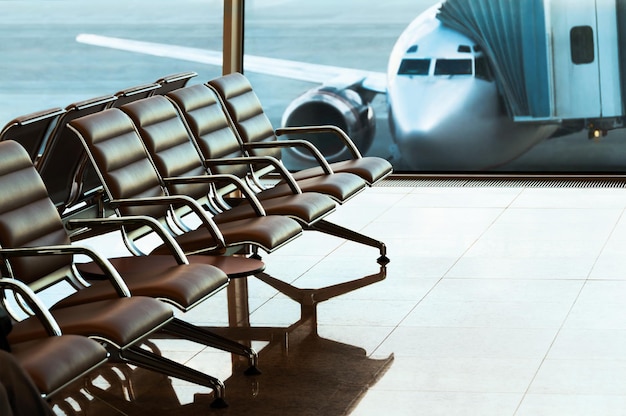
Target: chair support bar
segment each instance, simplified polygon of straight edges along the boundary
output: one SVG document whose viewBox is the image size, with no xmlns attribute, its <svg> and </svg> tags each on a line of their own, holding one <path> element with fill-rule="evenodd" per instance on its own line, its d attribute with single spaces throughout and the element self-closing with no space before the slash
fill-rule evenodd
<svg viewBox="0 0 626 416">
<path fill-rule="evenodd" d="M 144 349 L 138 346 L 131 346 L 129 348 L 112 352 L 113 354 L 117 353 L 117 358 L 121 361 L 139 365 L 144 368 L 148 369 L 173 377 L 208 387 L 213 389 L 215 398 L 211 405 L 214 408 L 223 408 L 228 406 L 224 399 L 225 390 L 225 386 L 221 380 L 188 367 L 174 361 L 158 355 Z"/>
<path fill-rule="evenodd" d="M 242 344 L 227 338 L 221 336 L 177 318 L 173 318 L 163 329 L 165 331 L 187 340 L 190 340 L 205 345 L 243 356 L 248 358 L 250 367 L 245 372 L 246 375 L 258 375 L 262 373 L 257 368 L 258 362 L 258 355 L 255 350 Z"/>
<path fill-rule="evenodd" d="M 327 234 L 346 239 L 369 246 L 379 248 L 380 256 L 377 260 L 378 263 L 382 265 L 388 264 L 391 260 L 387 257 L 386 246 L 383 242 L 367 236 L 355 231 L 333 223 L 323 219 L 322 219 L 308 227 L 311 229 L 323 232 Z"/>
</svg>

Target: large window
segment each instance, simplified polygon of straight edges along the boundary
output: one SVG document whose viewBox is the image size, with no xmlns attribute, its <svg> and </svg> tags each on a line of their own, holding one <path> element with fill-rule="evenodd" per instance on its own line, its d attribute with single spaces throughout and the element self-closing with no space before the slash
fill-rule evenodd
<svg viewBox="0 0 626 416">
<path fill-rule="evenodd" d="M 626 168 L 626 135 L 623 129 L 612 130 L 599 141 L 588 141 L 586 130 L 569 129 L 569 126 L 585 126 L 583 119 L 558 128 L 531 125 L 527 122 L 510 122 L 500 89 L 511 86 L 495 82 L 501 68 L 494 68 L 476 43 L 462 41 L 452 45 L 441 56 L 431 47 L 443 38 L 439 38 L 428 45 L 414 39 L 401 50 L 404 54 L 392 72 L 402 79 L 397 99 L 387 94 L 369 95 L 357 86 L 352 88 L 360 93 L 363 99 L 370 102 L 375 115 L 375 135 L 364 154 L 389 158 L 397 171 L 425 172 L 436 171 L 475 171 L 528 173 L 545 172 L 623 172 Z M 393 46 L 411 21 L 436 2 L 427 0 L 411 2 L 400 0 L 382 3 L 372 0 L 324 0 L 313 2 L 294 0 L 276 2 L 258 0 L 246 3 L 246 27 L 245 50 L 247 54 L 292 61 L 387 73 Z M 247 71 L 275 127 L 280 126 L 291 103 L 303 94 L 327 82 L 336 87 L 349 77 L 305 82 L 306 69 L 302 69 L 300 80 Z M 589 49 L 589 29 L 576 27 L 572 32 L 573 58 L 577 64 L 594 60 L 593 44 Z M 394 119 L 407 121 L 406 125 L 394 124 Z M 294 160 L 294 167 L 302 166 L 303 160 Z M 420 88 L 414 88 L 411 83 L 421 83 Z M 569 30 L 561 35 L 569 38 Z"/>
<path fill-rule="evenodd" d="M 397 171 L 582 172 L 623 172 L 626 168 L 626 132 L 622 129 L 612 130 L 599 141 L 588 141 L 586 131 L 562 128 L 548 132 L 533 128 L 526 123 L 509 123 L 500 89 L 510 87 L 496 82 L 499 72 L 472 40 L 462 40 L 446 47 L 441 46 L 451 38 L 439 37 L 426 43 L 405 34 L 407 43 L 398 54 L 391 56 L 396 43 L 411 22 L 436 2 L 432 0 L 390 0 L 383 3 L 373 0 L 245 0 L 245 54 L 274 59 L 262 67 L 245 69 L 275 128 L 281 126 L 294 102 L 307 95 L 332 106 L 331 111 L 314 110 L 334 118 L 348 116 L 355 118 L 351 131 L 365 154 L 388 158 Z M 18 116 L 116 92 L 127 87 L 151 82 L 164 75 L 193 70 L 199 74 L 191 83 L 202 82 L 222 74 L 219 60 L 208 63 L 198 54 L 221 51 L 223 42 L 223 0 L 114 0 L 103 2 L 32 0 L 0 0 L 0 11 L 6 18 L 1 30 L 0 125 Z M 571 41 L 573 62 L 580 65 L 599 57 L 593 46 L 593 31 L 587 26 L 578 26 L 561 35 Z M 134 52 L 77 42 L 77 36 L 81 33 L 155 44 L 155 49 Z M 285 162 L 292 168 L 304 167 L 298 155 L 285 154 Z M 395 94 L 385 93 L 387 75 L 397 77 Z M 342 70 L 333 74 L 305 64 L 322 65 Z M 298 76 L 285 76 L 278 68 L 289 68 Z M 584 120 L 576 120 L 567 126 L 585 126 Z M 301 108 L 317 108 L 309 102 Z"/>
<path fill-rule="evenodd" d="M 52 107 L 64 107 L 73 102 L 113 93 L 131 86 L 151 82 L 167 74 L 192 70 L 198 73 L 198 80 L 205 80 L 221 74 L 221 68 L 182 60 L 117 50 L 79 43 L 75 37 L 81 33 L 221 51 L 222 45 L 223 0 L 136 0 L 78 1 L 25 0 L 21 1 L 0 1 L 0 12 L 5 18 L 0 28 L 1 73 L 0 82 L 0 123 L 4 124 L 14 117 Z"/>
</svg>

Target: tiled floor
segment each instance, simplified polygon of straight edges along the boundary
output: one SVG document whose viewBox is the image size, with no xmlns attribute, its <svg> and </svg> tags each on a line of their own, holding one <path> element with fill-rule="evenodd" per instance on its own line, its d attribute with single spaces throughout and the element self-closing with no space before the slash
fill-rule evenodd
<svg viewBox="0 0 626 416">
<path fill-rule="evenodd" d="M 200 415 L 484 415 L 626 415 L 626 236 L 626 188 L 375 187 L 336 211 L 331 220 L 385 241 L 391 262 L 384 271 L 376 264 L 377 250 L 311 232 L 266 258 L 268 277 L 241 279 L 183 317 L 203 326 L 228 326 L 241 326 L 260 356 L 261 376 L 244 377 L 242 360 L 186 341 L 155 339 L 153 346 L 165 355 L 225 380 L 228 409 L 210 409 L 211 390 L 137 369 L 109 367 L 61 393 L 54 402 L 56 413 L 100 415 Z M 278 291 L 276 281 L 288 283 L 289 290 Z"/>
</svg>

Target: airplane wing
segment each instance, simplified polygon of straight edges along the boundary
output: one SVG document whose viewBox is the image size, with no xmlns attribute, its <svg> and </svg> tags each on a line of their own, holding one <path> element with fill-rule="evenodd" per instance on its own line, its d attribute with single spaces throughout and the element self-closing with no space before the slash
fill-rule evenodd
<svg viewBox="0 0 626 416">
<path fill-rule="evenodd" d="M 377 93 L 386 93 L 386 77 L 385 73 L 323 65 L 257 56 L 245 54 L 244 59 L 244 69 L 247 71 L 334 86 L 349 86 L 358 85 L 362 88 Z M 222 66 L 222 56 L 221 52 L 181 46 L 134 40 L 90 34 L 79 34 L 76 38 L 76 42 L 97 46 L 121 50 L 218 66 Z"/>
</svg>

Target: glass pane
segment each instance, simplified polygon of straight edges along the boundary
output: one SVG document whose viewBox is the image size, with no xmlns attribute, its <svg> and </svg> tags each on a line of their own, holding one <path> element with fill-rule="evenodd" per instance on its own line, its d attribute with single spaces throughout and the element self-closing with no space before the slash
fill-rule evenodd
<svg viewBox="0 0 626 416">
<path fill-rule="evenodd" d="M 430 59 L 406 59 L 401 62 L 400 68 L 398 72 L 399 75 L 428 75 L 431 61 Z"/>
<path fill-rule="evenodd" d="M 468 59 L 438 59 L 435 66 L 435 75 L 472 75 L 472 61 Z"/>
<path fill-rule="evenodd" d="M 246 3 L 245 53 L 250 55 L 273 58 L 287 61 L 376 72 L 382 75 L 383 87 L 390 53 L 398 37 L 410 22 L 435 2 L 421 0 L 417 1 L 393 0 L 382 2 L 370 0 L 270 1 L 259 0 Z M 251 70 L 244 61 L 245 71 L 261 100 L 274 127 L 280 127 L 288 117 L 289 105 L 305 94 L 312 96 L 315 103 L 301 102 L 302 116 L 297 119 L 310 121 L 311 114 L 326 114 L 328 120 L 346 116 L 346 103 L 354 108 L 349 116 L 355 121 L 358 145 L 365 155 L 377 155 L 391 159 L 397 151 L 394 147 L 387 121 L 387 104 L 385 94 L 368 94 L 356 87 L 359 98 L 354 97 L 353 91 L 314 93 L 326 82 L 333 86 L 333 79 L 357 83 L 361 80 L 348 73 L 346 77 L 319 79 L 320 72 L 308 67 L 299 68 L 298 79 L 261 73 Z M 287 166 L 296 169 L 312 165 L 303 155 L 283 152 L 283 159 Z M 309 135 L 305 137 L 325 149 L 326 154 L 336 154 L 338 146 L 328 143 L 333 137 L 323 136 L 313 138 Z M 326 100 L 339 108 L 324 112 L 318 104 L 322 100 Z M 370 128 L 367 120 L 373 112 L 375 125 Z M 412 54 L 418 53 L 422 50 L 421 46 L 410 50 Z M 280 67 L 287 67 L 288 63 L 275 62 Z M 358 103 L 369 103 L 372 111 Z M 407 45 L 402 52 L 407 52 L 412 45 Z"/>
<path fill-rule="evenodd" d="M 491 68 L 490 68 L 488 60 L 484 57 L 479 57 L 475 59 L 475 74 L 477 78 L 483 79 L 487 81 L 492 81 L 493 79 L 491 72 Z"/>
<path fill-rule="evenodd" d="M 4 124 L 15 117 L 53 107 L 64 107 L 73 102 L 114 93 L 133 86 L 153 82 L 160 77 L 179 72 L 194 71 L 198 73 L 195 82 L 204 81 L 221 74 L 221 67 L 204 65 L 183 60 L 167 58 L 167 51 L 161 57 L 80 43 L 76 39 L 80 33 L 178 46 L 190 47 L 222 51 L 222 0 L 182 0 L 174 2 L 163 0 L 127 0 L 86 1 L 77 0 L 57 1 L 37 0 L 32 1 L 0 1 L 0 13 L 5 19 L 0 28 L 1 77 L 0 82 L 0 123 Z"/>
<path fill-rule="evenodd" d="M 251 56 L 274 59 L 252 67 L 245 69 L 275 128 L 288 123 L 298 107 L 306 114 L 292 119 L 312 122 L 322 115 L 346 128 L 364 154 L 390 159 L 396 171 L 583 172 L 623 172 L 626 158 L 625 131 L 619 128 L 620 117 L 593 124 L 599 129 L 600 141 L 588 141 L 585 120 L 571 120 L 550 132 L 542 126 L 511 121 L 501 100 L 504 83 L 494 81 L 498 72 L 492 72 L 472 39 L 461 39 L 448 50 L 454 51 L 448 56 L 432 46 L 450 39 L 440 33 L 426 43 L 416 32 L 409 36 L 404 29 L 435 2 L 428 0 L 390 0 L 383 3 L 372 0 L 321 0 L 313 2 L 298 0 L 250 0 L 246 2 L 245 53 Z M 0 114 L 5 123 L 14 117 L 115 92 L 136 85 L 145 84 L 171 73 L 194 71 L 199 74 L 191 83 L 203 82 L 221 74 L 220 60 L 206 61 L 209 54 L 222 52 L 223 0 L 183 0 L 175 3 L 163 0 L 115 0 L 103 2 L 32 0 L 0 2 L 5 24 L 0 27 L 1 45 Z M 564 34 L 573 43 L 572 58 L 578 64 L 595 60 L 592 29 L 584 25 Z M 85 33 L 117 39 L 148 42 L 155 48 L 129 51 L 77 42 L 77 35 Z M 438 74 L 471 74 L 472 67 L 456 60 L 458 45 L 470 45 L 475 61 L 475 76 L 430 77 L 425 73 L 426 61 L 439 62 Z M 338 157 L 340 146 L 325 136 L 312 139 L 330 155 Z M 284 154 L 285 164 L 299 170 L 311 162 L 296 154 Z M 398 39 L 409 39 L 393 56 L 392 51 Z M 414 73 L 422 76 L 398 76 L 398 73 Z"/>
<path fill-rule="evenodd" d="M 626 158 L 625 129 L 613 129 L 598 141 L 590 141 L 584 120 L 570 120 L 559 126 L 523 121 L 513 121 L 507 112 L 502 89 L 512 86 L 497 79 L 498 72 L 490 65 L 477 42 L 458 33 L 453 36 L 431 31 L 439 23 L 429 20 L 411 34 L 404 32 L 411 22 L 436 2 L 428 0 L 392 0 L 385 2 L 371 0 L 269 1 L 258 0 L 246 3 L 246 54 L 279 59 L 270 64 L 271 70 L 245 69 L 275 127 L 319 120 L 318 124 L 339 119 L 355 140 L 363 154 L 382 157 L 391 161 L 397 172 L 512 172 L 516 173 L 573 172 L 623 172 Z M 581 63 L 595 59 L 588 29 L 582 27 L 573 31 L 573 41 L 577 44 L 575 60 Z M 386 93 L 375 94 L 368 90 L 371 86 L 358 71 L 371 71 L 389 78 Z M 309 167 L 310 160 L 302 155 L 284 152 L 283 159 L 291 169 Z M 331 156 L 337 156 L 338 146 L 329 144 L 330 137 L 315 137 L 314 141 Z M 445 76 L 428 76 L 425 69 L 427 60 L 437 64 L 436 74 Z M 322 65 L 349 70 L 335 74 L 308 64 Z M 617 118 L 599 124 L 610 129 L 621 121 Z M 403 46 L 391 54 L 398 39 L 407 39 Z M 283 75 L 282 69 L 295 69 L 296 76 Z M 512 32 L 501 30 L 499 36 L 506 37 Z M 459 46 L 467 57 L 458 56 Z M 516 41 L 507 37 L 503 43 Z M 354 92 L 361 97 L 354 101 Z M 537 86 L 527 85 L 530 91 Z M 367 123 L 373 113 L 372 124 Z"/>
</svg>

